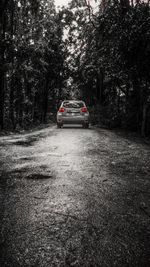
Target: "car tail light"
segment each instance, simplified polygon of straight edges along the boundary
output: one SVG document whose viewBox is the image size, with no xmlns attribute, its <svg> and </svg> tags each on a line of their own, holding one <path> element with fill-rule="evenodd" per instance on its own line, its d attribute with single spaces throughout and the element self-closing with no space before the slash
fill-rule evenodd
<svg viewBox="0 0 150 267">
<path fill-rule="evenodd" d="M 86 107 L 82 107 L 84 108 L 81 108 L 81 112 L 86 113 L 88 111 Z"/>
<path fill-rule="evenodd" d="M 59 109 L 60 114 L 61 113 L 65 112 L 65 107 L 64 109 L 63 107 Z"/>
</svg>

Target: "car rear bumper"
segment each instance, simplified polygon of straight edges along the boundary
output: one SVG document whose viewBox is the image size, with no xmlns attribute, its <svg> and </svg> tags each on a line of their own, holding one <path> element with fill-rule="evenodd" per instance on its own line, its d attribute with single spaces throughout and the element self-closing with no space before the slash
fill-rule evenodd
<svg viewBox="0 0 150 267">
<path fill-rule="evenodd" d="M 57 116 L 57 123 L 68 124 L 80 124 L 89 123 L 89 116 L 85 116 L 85 115 L 83 116 L 79 116 L 73 117 L 69 116 L 71 117 L 67 116 L 69 117 L 65 116 Z"/>
</svg>

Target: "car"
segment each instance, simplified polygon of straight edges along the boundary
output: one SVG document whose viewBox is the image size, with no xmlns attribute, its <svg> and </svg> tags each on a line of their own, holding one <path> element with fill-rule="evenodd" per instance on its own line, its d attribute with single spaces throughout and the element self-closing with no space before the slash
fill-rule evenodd
<svg viewBox="0 0 150 267">
<path fill-rule="evenodd" d="M 84 101 L 72 100 L 66 100 L 62 102 L 60 107 L 57 113 L 57 127 L 60 128 L 65 124 L 81 124 L 84 128 L 88 128 L 89 126 L 89 113 Z"/>
</svg>

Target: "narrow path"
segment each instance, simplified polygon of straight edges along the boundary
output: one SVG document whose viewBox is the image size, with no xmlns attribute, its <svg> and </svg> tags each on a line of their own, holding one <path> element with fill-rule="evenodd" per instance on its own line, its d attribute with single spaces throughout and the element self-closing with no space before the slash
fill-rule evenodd
<svg viewBox="0 0 150 267">
<path fill-rule="evenodd" d="M 31 266 L 48 267 L 58 266 L 62 267 L 71 266 L 95 267 L 116 266 L 120 267 L 127 266 L 139 266 L 143 267 L 150 266 L 150 258 L 149 254 L 150 240 L 150 168 L 149 164 L 150 154 L 149 147 L 141 143 L 138 138 L 126 137 L 120 133 L 101 129 L 97 130 L 93 128 L 86 130 L 78 127 L 58 129 L 54 126 L 27 134 L 0 137 L 0 160 L 1 164 L 0 171 L 1 178 L 0 183 L 1 219 L 1 267 Z"/>
</svg>

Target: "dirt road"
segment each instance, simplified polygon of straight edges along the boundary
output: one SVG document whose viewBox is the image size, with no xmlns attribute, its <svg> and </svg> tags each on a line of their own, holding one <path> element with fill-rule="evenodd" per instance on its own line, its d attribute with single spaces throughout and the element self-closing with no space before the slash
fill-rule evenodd
<svg viewBox="0 0 150 267">
<path fill-rule="evenodd" d="M 29 133 L 0 137 L 0 214 L 1 218 L 0 247 L 0 266 L 5 267 L 65 267 L 69 266 L 80 267 L 97 267 L 113 266 L 122 267 L 127 266 L 150 267 L 150 147 L 134 136 L 126 136 L 121 133 L 102 129 L 82 129 L 78 127 L 58 129 L 54 125 L 46 128 Z"/>
</svg>

